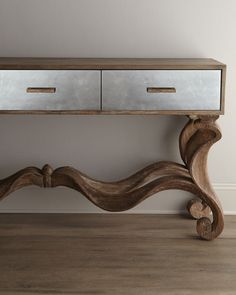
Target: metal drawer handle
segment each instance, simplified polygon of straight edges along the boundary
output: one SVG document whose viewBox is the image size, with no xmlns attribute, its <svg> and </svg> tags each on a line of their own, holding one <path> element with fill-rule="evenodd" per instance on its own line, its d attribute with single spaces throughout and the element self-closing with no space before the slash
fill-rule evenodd
<svg viewBox="0 0 236 295">
<path fill-rule="evenodd" d="M 27 93 L 54 93 L 56 92 L 56 88 L 52 87 L 28 87 L 26 90 Z"/>
<path fill-rule="evenodd" d="M 147 90 L 148 93 L 176 93 L 176 88 L 172 87 L 148 87 Z"/>
</svg>

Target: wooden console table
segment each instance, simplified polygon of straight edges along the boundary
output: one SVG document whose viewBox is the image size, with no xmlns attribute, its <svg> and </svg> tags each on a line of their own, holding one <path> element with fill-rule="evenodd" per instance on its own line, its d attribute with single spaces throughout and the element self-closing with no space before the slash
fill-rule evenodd
<svg viewBox="0 0 236 295">
<path fill-rule="evenodd" d="M 47 164 L 41 169 L 30 166 L 0 181 L 0 195 L 1 199 L 20 188 L 31 185 L 46 187 L 66 186 L 76 190 L 86 196 L 89 200 L 102 209 L 110 211 L 122 211 L 130 209 L 148 197 L 160 191 L 171 189 L 178 189 L 190 192 L 199 198 L 190 202 L 187 207 L 191 215 L 197 219 L 197 232 L 204 240 L 213 240 L 222 232 L 224 224 L 223 214 L 221 205 L 210 183 L 207 172 L 207 157 L 210 147 L 221 138 L 221 133 L 216 123 L 217 118 L 224 113 L 224 102 L 226 65 L 211 59 L 57 59 L 21 58 L 0 58 L 0 114 L 129 114 L 184 115 L 189 117 L 189 121 L 181 132 L 179 143 L 183 164 L 166 161 L 155 163 L 145 168 L 126 179 L 115 182 L 104 182 L 92 179 L 79 171 L 71 167 L 62 167 L 54 170 Z"/>
</svg>

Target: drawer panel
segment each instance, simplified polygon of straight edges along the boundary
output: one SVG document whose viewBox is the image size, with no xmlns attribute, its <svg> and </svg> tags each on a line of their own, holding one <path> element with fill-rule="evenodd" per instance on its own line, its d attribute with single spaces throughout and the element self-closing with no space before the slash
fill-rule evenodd
<svg viewBox="0 0 236 295">
<path fill-rule="evenodd" d="M 103 94 L 102 98 L 103 104 L 103 110 L 190 110 L 215 110 L 219 111 L 221 106 L 221 70 L 112 70 L 107 70 L 102 72 L 102 88 Z"/>
<path fill-rule="evenodd" d="M 100 110 L 100 71 L 86 70 L 0 70 L 0 110 L 61 110 Z"/>
</svg>

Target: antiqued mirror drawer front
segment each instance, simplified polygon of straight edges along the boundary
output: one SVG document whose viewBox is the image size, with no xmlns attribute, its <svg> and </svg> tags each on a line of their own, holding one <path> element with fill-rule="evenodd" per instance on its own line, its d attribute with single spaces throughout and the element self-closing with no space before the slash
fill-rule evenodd
<svg viewBox="0 0 236 295">
<path fill-rule="evenodd" d="M 101 72 L 98 70 L 0 70 L 0 110 L 33 110 L 53 110 L 100 110 L 101 94 L 100 84 L 101 80 Z"/>
<path fill-rule="evenodd" d="M 221 107 L 221 70 L 107 70 L 102 72 L 102 92 L 103 110 L 200 110 L 211 110 L 220 111 Z"/>
</svg>

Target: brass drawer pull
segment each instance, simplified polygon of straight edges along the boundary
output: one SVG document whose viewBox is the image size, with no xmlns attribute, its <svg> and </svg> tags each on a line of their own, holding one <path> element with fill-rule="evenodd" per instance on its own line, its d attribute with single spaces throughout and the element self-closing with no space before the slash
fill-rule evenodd
<svg viewBox="0 0 236 295">
<path fill-rule="evenodd" d="M 27 93 L 54 93 L 56 92 L 56 88 L 52 87 L 28 87 L 26 90 Z"/>
<path fill-rule="evenodd" d="M 176 88 L 172 87 L 148 87 L 147 90 L 148 93 L 176 93 Z"/>
</svg>

